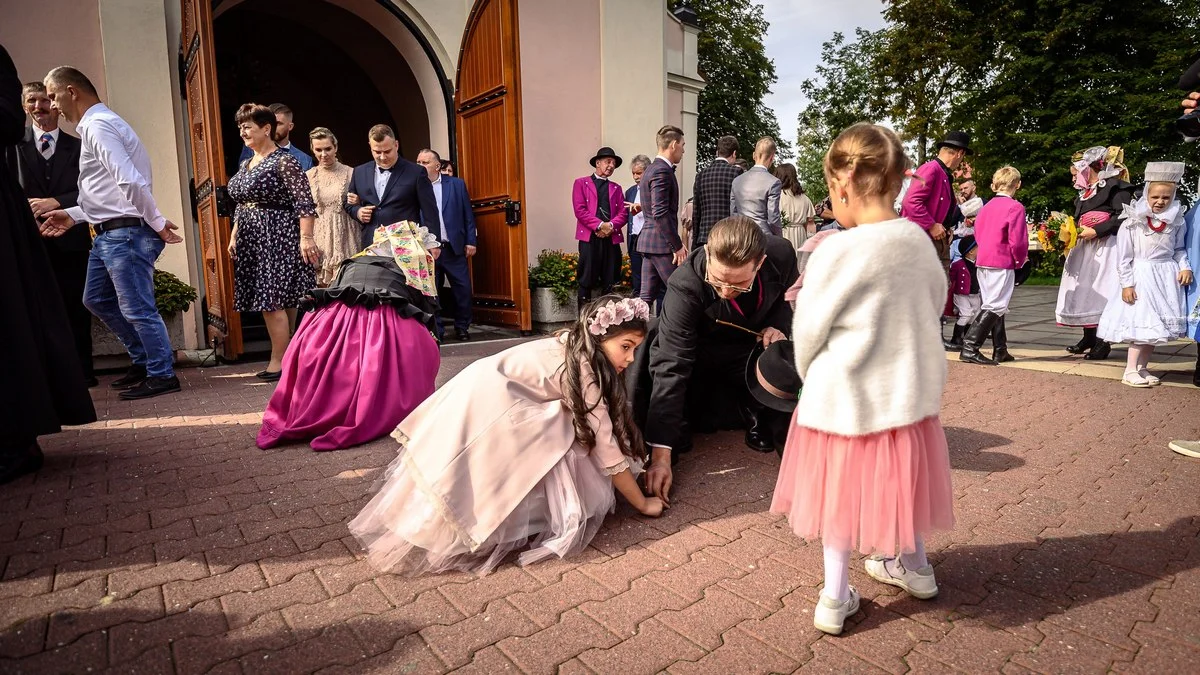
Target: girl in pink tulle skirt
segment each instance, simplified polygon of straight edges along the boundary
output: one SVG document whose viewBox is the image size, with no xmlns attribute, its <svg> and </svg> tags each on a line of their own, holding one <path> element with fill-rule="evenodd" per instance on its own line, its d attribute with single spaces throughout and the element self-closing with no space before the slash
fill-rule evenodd
<svg viewBox="0 0 1200 675">
<path fill-rule="evenodd" d="M 948 446 L 938 417 L 946 374 L 939 319 L 947 292 L 947 281 L 928 234 L 912 221 L 898 217 L 893 205 L 909 166 L 899 139 L 889 129 L 860 123 L 841 133 L 825 157 L 825 171 L 836 218 L 847 230 L 825 240 L 809 259 L 796 301 L 793 336 L 797 370 L 804 384 L 789 434 L 771 509 L 787 515 L 795 534 L 807 539 L 822 539 L 825 583 L 813 620 L 818 629 L 835 635 L 842 631 L 845 618 L 858 611 L 860 595 L 849 585 L 848 568 L 852 548 L 874 555 L 865 562 L 868 575 L 881 582 L 897 586 L 922 599 L 938 594 L 933 571 L 925 556 L 923 534 L 954 527 Z"/>
</svg>

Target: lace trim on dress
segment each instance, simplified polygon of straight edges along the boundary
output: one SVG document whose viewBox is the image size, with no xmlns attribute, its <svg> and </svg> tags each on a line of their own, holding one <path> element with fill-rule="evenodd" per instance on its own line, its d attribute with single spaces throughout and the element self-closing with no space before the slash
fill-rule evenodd
<svg viewBox="0 0 1200 675">
<path fill-rule="evenodd" d="M 610 477 L 620 473 L 625 470 L 631 469 L 631 465 L 628 459 L 626 458 L 619 463 L 613 466 L 605 468 L 604 471 L 605 475 Z"/>
<path fill-rule="evenodd" d="M 407 452 L 410 438 L 398 428 L 390 436 L 399 442 L 402 447 L 402 452 L 400 458 L 401 463 L 408 471 L 415 485 L 438 512 L 442 518 L 462 539 L 468 546 L 471 553 L 476 553 L 481 546 L 481 542 L 474 540 L 464 525 L 459 521 L 443 498 L 435 492 L 411 458 L 411 453 Z"/>
</svg>

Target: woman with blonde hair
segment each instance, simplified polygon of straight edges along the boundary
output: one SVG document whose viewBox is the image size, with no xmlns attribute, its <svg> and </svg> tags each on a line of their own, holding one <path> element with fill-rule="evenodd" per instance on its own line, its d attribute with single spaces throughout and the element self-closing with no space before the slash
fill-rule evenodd
<svg viewBox="0 0 1200 675">
<path fill-rule="evenodd" d="M 317 127 L 310 132 L 309 139 L 316 164 L 306 172 L 317 211 L 313 235 L 321 256 L 320 265 L 317 271 L 317 284 L 321 287 L 328 286 L 336 274 L 340 264 L 358 252 L 362 227 L 350 217 L 343 207 L 348 185 L 353 173 L 353 168 L 340 163 L 337 156 L 338 148 L 337 138 L 327 127 Z"/>
</svg>

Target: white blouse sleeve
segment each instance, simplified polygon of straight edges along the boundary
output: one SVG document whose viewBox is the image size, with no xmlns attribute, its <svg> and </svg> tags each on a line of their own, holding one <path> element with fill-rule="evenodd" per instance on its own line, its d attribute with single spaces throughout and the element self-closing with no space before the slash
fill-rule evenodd
<svg viewBox="0 0 1200 675">
<path fill-rule="evenodd" d="M 1140 229 L 1131 222 L 1127 220 L 1118 231 L 1117 239 L 1118 263 L 1117 267 L 1119 279 L 1122 288 L 1134 287 L 1133 262 L 1134 255 L 1133 246 L 1133 231 Z"/>
</svg>

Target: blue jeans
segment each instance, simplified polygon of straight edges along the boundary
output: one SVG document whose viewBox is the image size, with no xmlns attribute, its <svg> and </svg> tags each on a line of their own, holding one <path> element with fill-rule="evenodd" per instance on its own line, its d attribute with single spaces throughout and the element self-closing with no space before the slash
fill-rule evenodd
<svg viewBox="0 0 1200 675">
<path fill-rule="evenodd" d="M 156 307 L 153 278 L 155 262 L 166 244 L 150 227 L 143 225 L 104 232 L 95 238 L 89 259 L 83 304 L 116 335 L 128 352 L 133 364 L 145 367 L 149 377 L 168 377 L 173 375 L 173 353 L 165 324 Z"/>
</svg>

